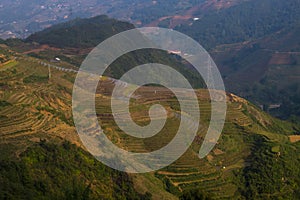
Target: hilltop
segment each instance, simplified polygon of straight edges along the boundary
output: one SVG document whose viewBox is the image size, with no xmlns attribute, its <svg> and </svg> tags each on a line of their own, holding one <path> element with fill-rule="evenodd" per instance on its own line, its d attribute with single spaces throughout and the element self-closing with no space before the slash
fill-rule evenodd
<svg viewBox="0 0 300 200">
<path fill-rule="evenodd" d="M 36 42 L 40 44 L 46 44 L 54 46 L 63 48 L 70 47 L 83 48 L 94 47 L 109 37 L 120 32 L 134 28 L 134 26 L 127 22 L 122 22 L 103 15 L 87 19 L 82 19 L 78 18 L 74 20 L 56 25 L 39 32 L 33 34 L 28 37 L 24 42 Z"/>
</svg>

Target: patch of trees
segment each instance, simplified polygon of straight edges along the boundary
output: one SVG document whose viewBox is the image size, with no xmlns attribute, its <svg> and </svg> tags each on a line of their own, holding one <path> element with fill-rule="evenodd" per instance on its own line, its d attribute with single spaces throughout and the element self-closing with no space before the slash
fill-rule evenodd
<svg viewBox="0 0 300 200">
<path fill-rule="evenodd" d="M 48 81 L 48 76 L 47 76 L 31 75 L 29 76 L 24 78 L 23 81 L 23 82 L 27 84 L 30 83 L 44 83 Z"/>
<path fill-rule="evenodd" d="M 197 189 L 190 189 L 192 190 L 187 190 L 182 193 L 182 195 L 180 195 L 179 199 L 182 200 L 212 200 L 211 195 L 208 194 L 201 191 Z"/>
<path fill-rule="evenodd" d="M 74 200 L 95 199 L 135 199 L 133 200 L 144 199 L 146 200 L 151 198 L 151 194 L 140 194 L 135 191 L 131 180 L 127 174 L 113 170 L 105 166 L 88 153 L 72 144 L 66 141 L 62 144 L 54 144 L 41 139 L 41 142 L 35 145 L 30 147 L 24 152 L 20 156 L 19 160 L 0 157 L 0 199 L 70 199 Z"/>
<path fill-rule="evenodd" d="M 300 199 L 300 172 L 299 168 L 300 160 L 299 156 L 300 148 L 299 144 L 295 144 L 295 146 L 282 144 L 279 148 L 279 152 L 272 152 L 272 147 L 274 146 L 261 136 L 255 136 L 255 142 L 252 151 L 252 153 L 247 161 L 249 164 L 249 166 L 245 167 L 242 174 L 241 179 L 243 179 L 245 185 L 242 191 L 242 195 L 248 199 L 296 199 Z"/>
</svg>

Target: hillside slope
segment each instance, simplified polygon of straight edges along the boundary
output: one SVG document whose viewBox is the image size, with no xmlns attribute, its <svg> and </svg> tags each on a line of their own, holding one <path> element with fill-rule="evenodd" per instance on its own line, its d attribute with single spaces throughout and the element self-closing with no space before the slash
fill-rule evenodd
<svg viewBox="0 0 300 200">
<path fill-rule="evenodd" d="M 76 74 L 71 71 L 67 72 L 64 68 L 68 66 L 64 63 L 55 64 L 63 68 L 57 68 L 51 67 L 51 78 L 48 77 L 48 68 L 44 66 L 45 61 L 30 57 L 23 56 L 12 52 L 16 58 L 13 64 L 0 66 L 1 107 L 0 114 L 0 134 L 1 162 L 4 170 L 0 171 L 1 189 L 1 194 L 7 197 L 17 197 L 27 192 L 28 197 L 39 197 L 46 195 L 45 199 L 55 197 L 60 198 L 84 198 L 88 195 L 92 199 L 104 195 L 108 198 L 118 199 L 126 197 L 132 199 L 136 198 L 171 199 L 181 195 L 185 191 L 199 191 L 216 199 L 237 198 L 262 199 L 275 197 L 289 199 L 299 198 L 300 179 L 299 164 L 300 142 L 292 143 L 288 137 L 299 132 L 299 127 L 293 124 L 274 119 L 245 100 L 228 93 L 228 109 L 225 126 L 222 136 L 214 149 L 205 159 L 199 160 L 197 153 L 202 141 L 203 135 L 206 131 L 210 114 L 210 102 L 206 90 L 198 90 L 197 95 L 200 101 L 201 117 L 201 128 L 191 148 L 177 161 L 171 165 L 154 173 L 138 175 L 128 175 L 114 171 L 104 166 L 83 150 L 72 122 L 71 111 L 71 94 L 73 82 Z M 110 91 L 117 82 L 104 78 L 96 99 L 96 108 L 100 123 L 108 137 L 119 147 L 136 152 L 151 151 L 165 145 L 176 131 L 179 122 L 176 115 L 170 114 L 166 126 L 158 136 L 143 140 L 139 140 L 126 136 L 115 124 L 109 107 Z M 149 105 L 160 102 L 170 111 L 176 112 L 179 108 L 173 94 L 163 88 L 144 87 L 137 91 L 137 97 L 132 105 L 132 115 L 138 124 L 146 124 L 148 119 L 146 112 Z M 159 96 L 153 95 L 153 90 L 158 91 Z M 70 145 L 66 140 L 78 146 Z"/>
<path fill-rule="evenodd" d="M 99 162 L 83 149 L 72 121 L 71 106 L 71 97 L 72 83 L 76 74 L 72 72 L 63 72 L 68 68 L 51 69 L 52 77 L 49 81 L 48 68 L 37 59 L 22 56 L 12 52 L 12 62 L 0 66 L 0 100 L 0 118 L 1 124 L 0 129 L 1 169 L 0 167 L 1 199 L 9 198 L 49 199 L 149 199 L 149 193 L 140 193 L 135 190 L 132 178 L 126 174 L 110 169 Z M 162 195 L 171 196 L 161 188 Z"/>
</svg>

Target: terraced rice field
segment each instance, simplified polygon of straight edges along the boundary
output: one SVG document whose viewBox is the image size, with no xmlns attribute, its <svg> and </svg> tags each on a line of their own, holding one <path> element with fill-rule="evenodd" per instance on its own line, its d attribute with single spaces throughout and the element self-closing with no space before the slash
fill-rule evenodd
<svg viewBox="0 0 300 200">
<path fill-rule="evenodd" d="M 6 105 L 0 107 L 0 117 L 1 125 L 0 127 L 1 143 L 8 143 L 26 138 L 27 141 L 43 138 L 50 136 L 66 138 L 73 138 L 76 133 L 74 128 L 71 124 L 71 96 L 70 92 L 73 84 L 62 78 L 65 74 L 57 70 L 53 70 L 53 79 L 26 83 L 25 82 L 26 77 L 34 76 L 37 77 L 48 77 L 48 68 L 36 62 L 36 60 L 25 57 L 19 57 L 17 64 L 1 71 L 0 87 L 1 87 L 0 97 L 2 102 L 6 102 Z M 67 74 L 74 77 L 74 73 Z M 56 82 L 60 82 L 59 86 Z"/>
<path fill-rule="evenodd" d="M 237 126 L 247 128 L 254 122 L 244 112 L 244 102 L 237 100 L 228 102 L 229 110 L 227 114 L 226 126 L 224 134 L 221 140 L 225 140 L 233 145 L 226 145 L 232 148 L 221 149 L 223 145 L 218 145 L 205 160 L 200 160 L 197 155 L 203 138 L 207 130 L 211 107 L 208 94 L 206 90 L 198 90 L 196 95 L 200 98 L 201 125 L 198 131 L 198 135 L 193 144 L 189 150 L 178 160 L 170 166 L 156 172 L 156 176 L 163 180 L 167 180 L 176 190 L 181 191 L 193 188 L 197 188 L 207 192 L 211 192 L 223 198 L 233 198 L 237 190 L 232 180 L 228 178 L 234 171 L 242 169 L 246 164 L 245 160 L 250 151 L 250 147 L 244 146 L 239 147 L 243 139 Z M 113 81 L 102 82 L 102 86 L 105 85 L 105 90 L 98 88 L 98 96 L 96 99 L 96 108 L 100 123 L 104 129 L 109 138 L 114 138 L 113 142 L 121 148 L 134 152 L 147 152 L 159 149 L 170 142 L 174 136 L 180 121 L 173 113 L 181 109 L 173 93 L 164 88 L 143 87 L 137 90 L 134 99 L 131 104 L 131 114 L 136 123 L 141 125 L 149 123 L 148 111 L 149 106 L 158 103 L 162 104 L 168 112 L 168 117 L 167 124 L 158 135 L 145 139 L 139 139 L 131 137 L 123 133 L 116 125 L 113 121 L 113 116 L 109 108 L 111 91 L 107 90 L 113 88 Z M 190 101 L 187 96 L 184 101 Z"/>
<path fill-rule="evenodd" d="M 22 141 L 33 142 L 48 138 L 66 139 L 81 145 L 72 121 L 71 105 L 72 81 L 76 75 L 74 70 L 64 70 L 59 67 L 51 66 L 51 78 L 48 77 L 48 64 L 33 58 L 19 57 L 17 64 L 0 71 L 0 101 L 5 103 L 0 104 L 0 144 L 17 144 Z M 274 141 L 280 142 L 289 140 L 287 136 L 270 133 L 265 126 L 272 121 L 262 121 L 259 111 L 244 100 L 233 95 L 227 95 L 228 109 L 224 130 L 219 142 L 211 153 L 204 159 L 200 160 L 198 156 L 199 149 L 207 130 L 210 118 L 211 104 L 207 90 L 196 90 L 199 101 L 201 123 L 196 137 L 192 145 L 182 157 L 169 166 L 156 172 L 154 176 L 168 183 L 168 189 L 174 193 L 192 188 L 197 188 L 209 193 L 213 193 L 222 198 L 234 198 L 237 192 L 236 181 L 232 177 L 247 165 L 247 157 L 250 153 L 251 144 L 244 142 L 248 134 L 258 133 Z M 161 103 L 168 112 L 166 126 L 155 136 L 144 139 L 135 138 L 126 134 L 115 124 L 110 106 L 112 90 L 116 84 L 121 84 L 125 93 L 128 85 L 104 76 L 98 86 L 95 102 L 97 114 L 100 124 L 108 138 L 119 147 L 132 152 L 148 152 L 162 148 L 172 140 L 176 133 L 180 122 L 179 112 L 180 108 L 178 101 L 170 90 L 162 87 L 142 87 L 137 90 L 132 97 L 130 105 L 131 117 L 138 125 L 147 125 L 150 121 L 148 113 L 150 105 Z M 190 97 L 188 93 L 182 93 L 185 102 L 190 103 Z M 95 130 L 95 124 L 87 128 L 90 132 Z M 117 114 L 122 114 L 123 109 L 117 106 Z M 158 116 L 155 120 L 161 120 Z M 292 141 L 296 139 L 290 137 Z"/>
</svg>

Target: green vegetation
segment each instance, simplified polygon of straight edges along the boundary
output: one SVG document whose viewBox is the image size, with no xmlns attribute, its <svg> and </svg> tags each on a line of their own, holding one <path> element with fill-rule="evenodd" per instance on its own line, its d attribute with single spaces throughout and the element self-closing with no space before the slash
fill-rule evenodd
<svg viewBox="0 0 300 200">
<path fill-rule="evenodd" d="M 1 100 L 0 103 L 0 107 L 4 107 L 12 105 L 13 104 L 8 103 L 10 102 L 4 101 Z"/>
<path fill-rule="evenodd" d="M 280 146 L 280 152 L 278 148 L 279 147 L 275 147 L 263 138 L 256 137 L 255 141 L 255 145 L 253 148 L 252 154 L 249 156 L 248 161 L 250 165 L 243 170 L 242 178 L 245 182 L 245 186 L 242 192 L 247 199 L 299 199 L 300 197 L 299 189 L 300 183 L 299 156 L 299 152 L 300 148 L 299 143 L 295 145 L 290 145 L 284 144 Z M 277 152 L 273 152 L 275 148 Z"/>
<path fill-rule="evenodd" d="M 60 120 L 69 125 L 72 126 L 74 125 L 72 119 L 66 117 L 65 113 L 62 112 L 62 111 L 55 109 L 52 108 L 48 106 L 38 106 L 35 108 L 39 111 L 46 111 L 52 114 L 53 114 L 54 117 L 58 117 Z"/>
<path fill-rule="evenodd" d="M 268 107 L 273 104 L 282 104 L 279 109 L 270 110 L 271 115 L 284 119 L 288 119 L 292 117 L 299 118 L 300 114 L 298 80 L 298 71 L 299 55 L 286 53 L 285 57 L 289 61 L 285 65 L 273 63 L 276 62 L 277 52 L 294 52 L 300 50 L 298 39 L 300 27 L 297 21 L 299 17 L 299 4 L 294 0 L 283 1 L 279 0 L 262 0 L 264 1 L 252 0 L 221 10 L 199 15 L 203 16 L 200 20 L 193 22 L 193 26 L 183 25 L 176 28 L 197 40 L 206 47 L 211 49 L 214 58 L 222 73 L 228 91 L 235 93 L 253 102 L 257 105 L 264 105 Z M 122 22 L 102 16 L 89 19 L 78 19 L 62 24 L 57 25 L 32 35 L 24 41 L 29 42 L 36 42 L 62 48 L 74 47 L 81 48 L 94 47 L 109 36 L 134 27 L 128 23 Z M 201 88 L 205 87 L 201 77 L 182 60 L 175 56 L 171 56 L 164 52 L 153 50 L 139 50 L 123 56 L 115 61 L 106 72 L 106 76 L 118 77 L 133 67 L 150 61 L 165 64 L 173 67 L 181 73 L 185 75 L 195 88 Z M 61 55 L 63 60 L 79 67 L 85 56 L 77 55 L 67 56 Z M 38 53 L 29 54 L 38 58 L 50 60 L 59 53 L 48 50 Z M 152 9 L 161 9 L 170 2 L 159 2 L 146 12 Z M 165 14 L 176 8 L 171 6 L 167 9 L 163 9 Z M 246 44 L 230 44 L 245 41 L 252 41 Z M 16 45 L 18 42 L 14 40 L 9 42 Z M 186 6 L 194 4 L 196 2 L 189 2 Z M 224 43 L 224 46 L 217 46 Z"/>
<path fill-rule="evenodd" d="M 29 42 L 36 42 L 42 44 L 47 44 L 52 46 L 65 48 L 66 47 L 75 47 L 79 48 L 94 47 L 107 38 L 113 35 L 126 30 L 134 28 L 134 26 L 129 23 L 111 19 L 103 15 L 88 19 L 76 19 L 69 22 L 64 23 L 56 25 L 42 31 L 33 34 L 24 41 Z"/>
<path fill-rule="evenodd" d="M 30 83 L 44 83 L 48 81 L 48 77 L 46 76 L 31 75 L 29 76 L 24 78 L 23 82 L 27 84 Z"/>
<path fill-rule="evenodd" d="M 8 61 L 10 61 L 12 57 L 12 53 L 7 50 L 7 49 L 0 47 L 0 68 L 1 66 L 0 70 L 1 69 L 3 64 L 5 63 L 6 64 L 10 62 Z"/>
<path fill-rule="evenodd" d="M 206 86 L 200 74 L 192 67 L 187 67 L 183 64 L 184 60 L 181 59 L 174 55 L 171 55 L 166 52 L 161 50 L 149 49 L 144 49 L 142 50 L 137 50 L 126 54 L 120 57 L 113 62 L 107 69 L 104 74 L 104 75 L 119 79 L 124 73 L 137 66 L 149 63 L 158 63 L 172 67 L 186 77 L 186 78 L 194 88 L 202 88 Z M 148 75 L 151 76 L 151 74 Z"/>
<path fill-rule="evenodd" d="M 81 149 L 66 141 L 61 144 L 55 144 L 51 142 L 42 141 L 30 147 L 20 155 L 18 159 L 14 160 L 5 160 L 1 159 L 0 166 L 0 199 L 67 199 L 71 200 L 104 199 L 150 199 L 150 194 L 142 195 L 133 190 L 133 186 L 131 180 L 127 174 L 115 171 L 103 165 L 90 155 Z"/>
<path fill-rule="evenodd" d="M 6 40 L 5 39 L 5 44 L 9 46 L 14 46 L 19 45 L 23 43 L 21 39 L 15 38 L 10 38 Z"/>
<path fill-rule="evenodd" d="M 211 195 L 206 194 L 201 192 L 202 191 L 196 190 L 187 190 L 185 191 L 184 191 L 182 195 L 181 194 L 179 200 L 212 200 Z"/>
</svg>

